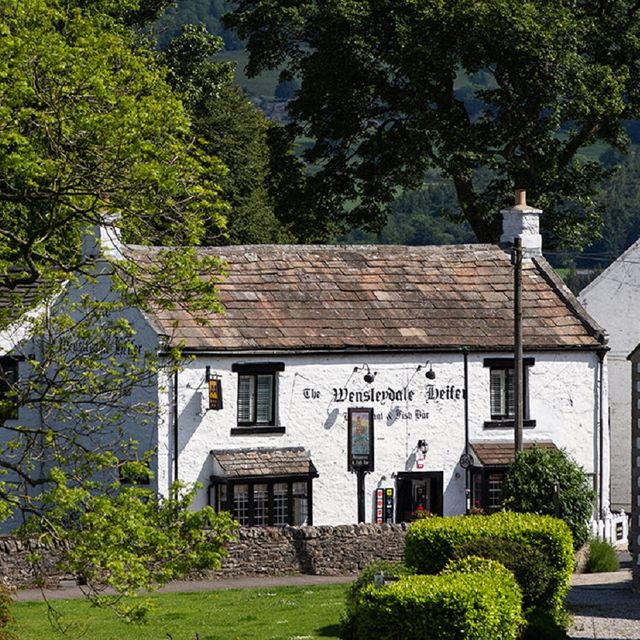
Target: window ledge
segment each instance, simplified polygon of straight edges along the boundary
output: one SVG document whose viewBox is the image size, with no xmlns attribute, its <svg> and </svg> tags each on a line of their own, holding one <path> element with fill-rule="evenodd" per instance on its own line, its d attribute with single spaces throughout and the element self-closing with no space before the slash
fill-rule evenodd
<svg viewBox="0 0 640 640">
<path fill-rule="evenodd" d="M 248 426 L 246 427 L 239 427 L 231 428 L 230 435 L 234 436 L 243 435 L 268 435 L 283 434 L 286 432 L 286 428 L 281 426 Z"/>
<path fill-rule="evenodd" d="M 515 424 L 513 419 L 506 419 L 502 420 L 497 420 L 485 421 L 483 425 L 485 429 L 514 429 Z M 536 428 L 536 420 L 532 420 L 528 419 L 523 421 L 523 428 Z"/>
</svg>

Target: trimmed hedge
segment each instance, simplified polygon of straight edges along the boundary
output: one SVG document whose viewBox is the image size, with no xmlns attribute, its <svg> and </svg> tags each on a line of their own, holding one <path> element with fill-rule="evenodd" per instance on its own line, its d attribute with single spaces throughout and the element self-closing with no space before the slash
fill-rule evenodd
<svg viewBox="0 0 640 640">
<path fill-rule="evenodd" d="M 487 516 L 460 516 L 443 518 L 435 517 L 415 522 L 410 525 L 405 541 L 405 560 L 408 567 L 420 574 L 438 574 L 446 565 L 449 560 L 456 557 L 459 548 L 474 539 L 487 537 L 520 542 L 542 553 L 549 571 L 549 588 L 537 605 L 554 613 L 561 613 L 569 587 L 569 582 L 573 568 L 574 559 L 571 532 L 563 521 L 547 516 L 506 512 L 502 512 Z"/>
<path fill-rule="evenodd" d="M 516 640 L 523 626 L 521 593 L 512 573 L 496 562 L 484 559 L 469 558 L 448 567 L 447 573 L 437 576 L 408 576 L 386 586 L 378 588 L 370 585 L 360 591 L 355 601 L 350 622 L 351 637 L 355 640 L 405 640 L 409 638 L 420 638 L 424 640 L 457 640 L 470 637 L 476 640 Z"/>
<path fill-rule="evenodd" d="M 412 575 L 414 573 L 403 563 L 379 559 L 370 563 L 361 570 L 357 578 L 349 587 L 346 593 L 346 602 L 347 614 L 352 610 L 359 594 L 364 588 L 374 583 L 374 575 L 382 573 L 386 579 L 397 579 L 404 576 Z"/>
<path fill-rule="evenodd" d="M 499 562 L 513 573 L 522 591 L 524 610 L 533 607 L 544 608 L 551 594 L 551 581 L 553 577 L 553 570 L 549 566 L 544 553 L 537 548 L 518 540 L 490 537 L 479 537 L 460 544 L 454 551 L 454 558 L 461 559 L 470 556 L 490 559 Z"/>
</svg>

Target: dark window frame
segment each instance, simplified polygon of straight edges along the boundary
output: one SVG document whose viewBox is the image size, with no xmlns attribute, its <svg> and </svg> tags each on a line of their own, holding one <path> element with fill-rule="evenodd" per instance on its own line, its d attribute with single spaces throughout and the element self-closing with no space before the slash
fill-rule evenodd
<svg viewBox="0 0 640 640">
<path fill-rule="evenodd" d="M 530 408 L 529 403 L 529 368 L 535 365 L 535 357 L 525 357 L 523 360 L 523 393 L 524 407 L 523 426 L 526 428 L 534 428 L 537 422 L 529 417 Z M 502 357 L 493 357 L 489 358 L 484 358 L 483 366 L 490 369 L 490 395 L 491 393 L 491 377 L 493 371 L 505 371 L 514 373 L 514 358 Z M 514 417 L 508 413 L 504 415 L 495 413 L 491 413 L 491 419 L 484 422 L 484 428 L 514 428 Z M 504 397 L 504 401 L 508 412 L 508 397 Z M 508 390 L 508 377 L 506 383 Z"/>
<path fill-rule="evenodd" d="M 490 506 L 489 502 L 490 494 L 490 476 L 495 475 L 502 475 L 502 481 L 503 483 L 511 466 L 495 465 L 474 468 L 472 472 L 472 481 L 471 486 L 473 487 L 472 506 L 476 508 L 480 507 L 487 513 L 493 513 L 501 510 L 502 505 Z M 477 495 L 476 488 L 476 481 L 479 477 L 480 495 Z"/>
<path fill-rule="evenodd" d="M 307 521 L 305 526 L 313 526 L 313 502 L 312 481 L 317 475 L 289 475 L 285 476 L 262 476 L 242 477 L 230 479 L 212 476 L 209 494 L 209 505 L 213 507 L 216 512 L 227 511 L 237 518 L 234 508 L 234 486 L 239 485 L 248 485 L 248 504 L 247 513 L 248 523 L 240 526 L 300 526 L 294 524 L 294 510 L 295 498 L 293 490 L 293 484 L 298 482 L 306 484 L 307 514 Z M 255 511 L 254 486 L 266 483 L 268 494 L 268 512 L 266 525 L 255 525 Z M 287 521 L 283 524 L 275 524 L 275 511 L 274 484 L 287 484 Z M 226 500 L 222 501 L 218 499 L 219 490 L 223 485 L 226 489 Z"/>
<path fill-rule="evenodd" d="M 277 373 L 285 370 L 284 362 L 258 362 L 254 363 L 233 363 L 231 372 L 238 373 L 236 398 L 237 404 L 236 427 L 231 428 L 231 435 L 262 434 L 266 433 L 281 434 L 285 432 L 285 428 L 277 425 L 278 417 L 278 378 Z M 251 420 L 239 420 L 240 395 L 240 377 L 249 377 L 253 379 L 253 392 L 257 399 L 258 387 L 258 376 L 271 376 L 271 419 L 267 422 L 258 422 L 257 409 L 257 402 L 254 398 Z"/>
</svg>

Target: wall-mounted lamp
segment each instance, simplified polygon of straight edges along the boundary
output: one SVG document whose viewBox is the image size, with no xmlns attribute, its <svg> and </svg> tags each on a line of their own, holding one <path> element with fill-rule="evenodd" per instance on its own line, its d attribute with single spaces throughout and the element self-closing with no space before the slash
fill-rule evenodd
<svg viewBox="0 0 640 640">
<path fill-rule="evenodd" d="M 376 375 L 377 377 L 377 372 L 372 373 L 368 364 L 364 364 L 360 367 L 354 367 L 354 372 L 358 372 L 360 371 L 367 370 L 363 378 L 366 383 L 370 384 L 374 382 Z"/>
<path fill-rule="evenodd" d="M 429 360 L 423 365 L 418 365 L 417 370 L 418 371 L 429 366 L 429 370 L 425 373 L 425 377 L 430 380 L 436 379 L 436 375 L 432 368 L 431 362 Z"/>
<path fill-rule="evenodd" d="M 417 448 L 422 454 L 426 455 L 429 449 L 429 446 L 425 439 L 420 439 L 417 444 Z"/>
</svg>

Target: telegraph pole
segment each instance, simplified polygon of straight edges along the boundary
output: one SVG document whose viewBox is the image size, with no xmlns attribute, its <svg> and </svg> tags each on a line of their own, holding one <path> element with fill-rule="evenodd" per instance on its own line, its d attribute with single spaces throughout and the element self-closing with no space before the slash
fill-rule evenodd
<svg viewBox="0 0 640 640">
<path fill-rule="evenodd" d="M 523 254 L 521 237 L 515 237 L 512 255 L 512 262 L 514 266 L 514 394 L 515 398 L 514 437 L 515 453 L 521 452 L 523 448 L 523 357 L 522 330 L 522 268 Z"/>
</svg>

